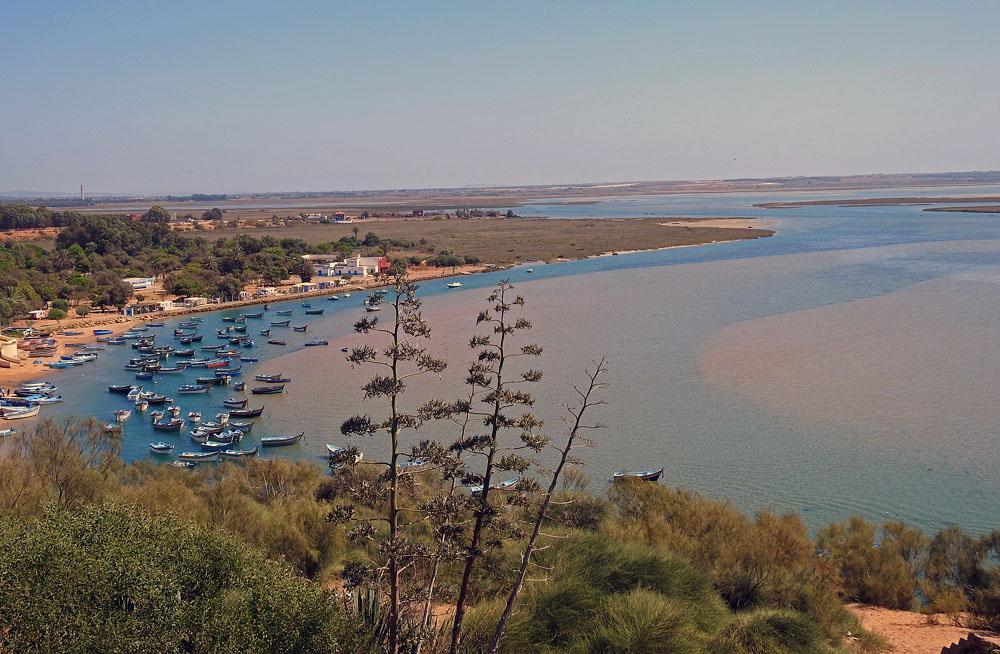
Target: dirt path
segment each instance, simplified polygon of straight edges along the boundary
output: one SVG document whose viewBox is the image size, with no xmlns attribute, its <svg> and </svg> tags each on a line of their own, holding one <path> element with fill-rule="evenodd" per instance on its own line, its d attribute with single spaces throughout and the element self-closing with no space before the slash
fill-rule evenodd
<svg viewBox="0 0 1000 654">
<path fill-rule="evenodd" d="M 847 606 L 861 621 L 865 628 L 882 636 L 890 643 L 890 654 L 939 654 L 943 648 L 959 640 L 971 631 L 967 628 L 954 626 L 945 615 L 934 616 L 936 624 L 927 620 L 927 616 L 915 612 L 895 610 L 858 604 L 852 604 Z M 1000 634 L 976 633 L 981 636 L 1000 644 Z"/>
</svg>

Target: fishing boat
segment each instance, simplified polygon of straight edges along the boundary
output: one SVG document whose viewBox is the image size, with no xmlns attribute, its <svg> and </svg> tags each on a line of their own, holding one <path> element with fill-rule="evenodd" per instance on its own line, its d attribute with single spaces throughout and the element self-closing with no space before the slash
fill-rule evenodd
<svg viewBox="0 0 1000 654">
<path fill-rule="evenodd" d="M 251 389 L 251 394 L 281 394 L 284 390 L 284 384 L 279 384 L 277 385 L 256 387 Z"/>
<path fill-rule="evenodd" d="M 165 418 L 155 422 L 151 426 L 156 430 L 165 431 L 178 431 L 184 426 L 184 420 L 179 418 L 173 418 L 167 419 Z"/>
<path fill-rule="evenodd" d="M 337 295 L 333 295 L 326 298 L 329 301 L 337 301 L 340 299 Z"/>
<path fill-rule="evenodd" d="M 191 424 L 196 424 L 200 423 L 202 416 L 201 412 L 192 411 L 187 414 L 188 420 Z"/>
<path fill-rule="evenodd" d="M 170 463 L 171 466 L 179 468 L 188 468 L 188 469 L 196 467 L 196 462 L 190 461 L 184 461 L 178 460 Z"/>
<path fill-rule="evenodd" d="M 347 449 L 327 443 L 325 446 L 329 457 L 332 459 L 342 456 L 340 455 Z M 353 458 L 355 464 L 360 462 L 363 458 L 363 453 L 357 452 Z"/>
<path fill-rule="evenodd" d="M 41 395 L 43 396 L 32 397 L 31 402 L 41 405 L 46 405 L 58 403 L 63 401 L 63 397 L 56 395 L 57 396 L 49 395 Z"/>
<path fill-rule="evenodd" d="M 192 357 L 195 353 L 195 349 L 186 348 L 188 349 L 184 349 L 176 350 L 173 354 L 177 357 L 185 358 L 188 357 Z"/>
<path fill-rule="evenodd" d="M 261 446 L 265 447 L 284 446 L 294 445 L 300 442 L 304 436 L 304 432 L 303 432 L 293 436 L 269 436 L 261 438 Z"/>
<path fill-rule="evenodd" d="M 250 421 L 238 421 L 230 420 L 227 426 L 234 430 L 238 430 L 246 434 L 252 430 L 254 423 Z"/>
<path fill-rule="evenodd" d="M 217 385 L 227 384 L 230 378 L 228 376 L 216 377 L 197 377 L 195 380 L 197 384 L 202 385 L 208 386 Z"/>
<path fill-rule="evenodd" d="M 131 416 L 131 410 L 125 409 L 119 409 L 114 412 L 115 418 L 118 423 L 123 422 Z"/>
<path fill-rule="evenodd" d="M 463 286 L 464 285 L 460 282 L 451 282 L 446 285 L 448 289 L 459 288 Z"/>
<path fill-rule="evenodd" d="M 191 385 L 184 385 L 179 388 L 177 392 L 181 394 L 194 394 L 207 393 L 210 388 L 208 385 L 198 384 Z"/>
<path fill-rule="evenodd" d="M 167 455 L 172 453 L 175 448 L 173 444 L 166 443 L 161 441 L 157 442 L 153 442 L 149 444 L 149 448 L 153 454 L 163 454 Z"/>
<path fill-rule="evenodd" d="M 157 411 L 159 410 L 150 412 L 151 422 L 156 422 L 160 420 L 164 417 L 165 413 L 164 411 Z"/>
<path fill-rule="evenodd" d="M 20 388 L 24 390 L 38 392 L 53 392 L 58 389 L 54 384 L 42 381 L 44 382 L 26 382 L 21 384 Z"/>
<path fill-rule="evenodd" d="M 270 335 L 270 329 L 264 329 L 260 330 L 260 335 L 266 337 Z"/>
<path fill-rule="evenodd" d="M 231 446 L 231 442 L 223 442 L 211 440 L 207 440 L 200 444 L 203 449 L 217 452 L 222 450 Z"/>
<path fill-rule="evenodd" d="M 351 293 L 347 292 L 345 292 L 344 295 L 345 298 L 349 298 L 351 297 Z"/>
<path fill-rule="evenodd" d="M 325 312 L 323 308 L 319 308 L 317 309 L 309 309 L 304 312 L 307 315 L 321 315 Z"/>
<path fill-rule="evenodd" d="M 47 362 L 46 366 L 52 369 L 64 369 L 72 367 L 77 364 L 71 362 L 63 361 Z"/>
<path fill-rule="evenodd" d="M 63 331 L 58 333 L 61 335 L 68 336 L 79 336 L 84 334 L 84 332 L 80 331 Z"/>
<path fill-rule="evenodd" d="M 618 481 L 628 479 L 636 479 L 654 482 L 658 481 L 664 470 L 661 466 L 661 468 L 654 470 L 631 471 L 627 472 L 616 473 L 612 476 L 614 481 Z"/>
<path fill-rule="evenodd" d="M 249 400 L 248 398 L 241 399 L 235 398 L 230 398 L 223 401 L 223 405 L 228 408 L 245 408 Z"/>
<path fill-rule="evenodd" d="M 164 395 L 154 393 L 146 398 L 150 405 L 160 405 L 166 403 L 169 399 Z"/>
<path fill-rule="evenodd" d="M 141 397 L 143 386 L 133 386 L 129 392 L 127 393 L 126 398 L 131 401 L 137 401 Z"/>
<path fill-rule="evenodd" d="M 140 413 L 144 412 L 148 409 L 149 405 L 148 401 L 144 399 L 140 399 L 136 401 L 135 406 L 136 410 Z"/>
<path fill-rule="evenodd" d="M 237 319 L 237 317 L 233 316 L 224 316 L 223 318 L 222 316 L 222 321 L 228 323 L 235 323 Z"/>
<path fill-rule="evenodd" d="M 215 359 L 207 363 L 205 367 L 211 369 L 215 369 L 226 368 L 229 364 L 229 359 Z"/>
<path fill-rule="evenodd" d="M 528 268 L 526 271 L 526 273 L 532 273 L 534 272 L 533 268 Z"/>
<path fill-rule="evenodd" d="M 105 329 L 94 329 L 93 332 L 94 335 L 109 335 L 114 333 L 113 330 Z"/>
<path fill-rule="evenodd" d="M 366 303 L 365 308 L 367 312 L 375 312 L 380 311 L 382 307 L 380 305 L 374 304 L 367 304 Z"/>
<path fill-rule="evenodd" d="M 7 420 L 15 420 L 29 418 L 37 416 L 40 410 L 40 406 L 36 405 L 32 407 L 22 408 L 14 408 L 6 407 L 0 408 L 2 412 L 2 417 Z"/>
<path fill-rule="evenodd" d="M 179 323 L 179 328 L 193 329 L 197 328 L 200 321 L 190 320 L 192 321 L 187 321 Z"/>
<path fill-rule="evenodd" d="M 346 353 L 350 351 L 351 350 L 347 347 L 342 347 L 340 351 Z"/>
<path fill-rule="evenodd" d="M 240 360 L 243 363 L 256 363 L 260 360 L 259 359 L 255 357 L 241 357 Z"/>
<path fill-rule="evenodd" d="M 243 391 L 245 387 L 245 382 L 243 381 L 239 381 L 241 382 L 237 382 L 234 386 L 235 391 Z"/>
<path fill-rule="evenodd" d="M 0 437 L 10 436 L 18 432 L 16 428 L 6 428 L 4 429 L 0 429 Z"/>
<path fill-rule="evenodd" d="M 292 310 L 279 310 L 275 312 L 277 315 L 288 316 L 292 315 Z"/>
<path fill-rule="evenodd" d="M 199 334 L 197 335 L 185 336 L 178 339 L 182 344 L 189 344 L 197 342 L 201 342 L 203 339 L 203 335 Z"/>
<path fill-rule="evenodd" d="M 135 375 L 135 379 L 145 381 L 152 380 L 154 376 L 152 372 L 137 372 Z"/>
<path fill-rule="evenodd" d="M 499 482 L 490 486 L 490 491 L 507 492 L 515 490 L 520 479 L 514 478 Z M 468 488 L 473 496 L 477 496 L 481 494 L 483 489 L 483 485 L 473 485 Z"/>
<path fill-rule="evenodd" d="M 216 461 L 219 456 L 219 452 L 183 452 L 178 455 L 178 459 L 182 461 L 202 462 L 209 461 Z"/>
<path fill-rule="evenodd" d="M 257 446 L 249 450 L 223 450 L 221 453 L 224 458 L 231 459 L 238 459 L 257 456 L 259 449 Z"/>
<path fill-rule="evenodd" d="M 262 312 L 254 313 L 247 313 L 243 314 L 243 318 L 246 319 L 261 319 L 263 316 L 263 310 Z"/>
<path fill-rule="evenodd" d="M 262 414 L 264 407 L 254 408 L 234 409 L 229 412 L 231 418 L 254 418 L 258 417 Z"/>
<path fill-rule="evenodd" d="M 215 345 L 213 346 L 203 346 L 202 345 L 201 350 L 206 351 L 217 351 L 223 349 L 224 345 Z"/>
<path fill-rule="evenodd" d="M 294 326 L 292 327 L 293 331 L 298 332 L 306 332 L 308 326 L 306 325 L 302 325 L 304 326 Z"/>
<path fill-rule="evenodd" d="M 309 308 L 311 307 L 311 303 L 309 302 L 302 302 L 301 305 L 304 308 Z"/>
<path fill-rule="evenodd" d="M 112 393 L 121 394 L 127 394 L 132 390 L 133 386 L 130 384 L 114 384 L 108 386 L 108 391 Z"/>
<path fill-rule="evenodd" d="M 283 377 L 283 373 L 278 373 L 274 374 L 259 374 L 255 375 L 255 381 L 267 382 L 271 382 L 278 383 L 282 381 Z M 289 379 L 284 381 L 290 381 Z"/>
<path fill-rule="evenodd" d="M 236 367 L 234 368 L 219 368 L 213 370 L 213 374 L 218 377 L 221 376 L 242 376 L 242 367 Z"/>
<path fill-rule="evenodd" d="M 277 339 L 269 339 L 266 343 L 273 345 L 279 345 L 283 346 L 287 344 L 285 340 Z"/>
<path fill-rule="evenodd" d="M 148 322 L 144 324 L 147 327 L 163 327 L 165 323 L 161 322 Z"/>
<path fill-rule="evenodd" d="M 304 343 L 304 346 L 310 347 L 315 346 L 324 346 L 328 345 L 328 340 L 312 340 Z"/>
<path fill-rule="evenodd" d="M 282 321 L 270 322 L 270 326 L 273 327 L 288 327 L 290 324 L 290 320 L 284 320 L 286 321 Z"/>
<path fill-rule="evenodd" d="M 181 365 L 173 367 L 160 367 L 159 371 L 157 371 L 161 374 L 177 374 L 182 372 L 186 369 L 187 365 Z"/>
</svg>

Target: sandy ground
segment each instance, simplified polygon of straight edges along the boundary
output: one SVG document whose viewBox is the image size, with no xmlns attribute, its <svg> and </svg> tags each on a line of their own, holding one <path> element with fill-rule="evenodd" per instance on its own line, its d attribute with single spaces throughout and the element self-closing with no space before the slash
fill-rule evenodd
<svg viewBox="0 0 1000 654">
<path fill-rule="evenodd" d="M 774 229 L 779 221 L 774 219 L 742 218 L 709 218 L 705 219 L 687 218 L 685 219 L 664 222 L 660 222 L 661 225 L 674 227 L 688 225 L 695 225 L 701 227 L 705 227 L 725 229 L 737 229 L 741 228 L 750 229 Z"/>
<path fill-rule="evenodd" d="M 928 621 L 927 616 L 919 613 L 895 610 L 858 604 L 847 606 L 861 621 L 865 628 L 882 636 L 889 642 L 891 654 L 939 654 L 941 649 L 957 641 L 969 633 L 971 629 L 954 626 L 945 615 L 933 616 L 935 624 Z M 991 634 L 976 631 L 978 635 L 1000 644 L 1000 634 Z"/>
</svg>

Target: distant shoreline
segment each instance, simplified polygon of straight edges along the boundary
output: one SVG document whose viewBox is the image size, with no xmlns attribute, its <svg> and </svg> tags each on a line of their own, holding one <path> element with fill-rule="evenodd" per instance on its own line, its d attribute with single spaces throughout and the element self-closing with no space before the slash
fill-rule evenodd
<svg viewBox="0 0 1000 654">
<path fill-rule="evenodd" d="M 812 200 L 756 203 L 752 206 L 759 208 L 782 209 L 815 206 L 854 207 L 863 206 L 908 206 L 996 202 L 1000 202 L 1000 196 L 911 196 L 909 197 L 875 198 L 846 199 Z M 924 209 L 927 210 L 948 210 L 961 211 L 961 208 L 942 208 L 938 209 Z"/>
</svg>

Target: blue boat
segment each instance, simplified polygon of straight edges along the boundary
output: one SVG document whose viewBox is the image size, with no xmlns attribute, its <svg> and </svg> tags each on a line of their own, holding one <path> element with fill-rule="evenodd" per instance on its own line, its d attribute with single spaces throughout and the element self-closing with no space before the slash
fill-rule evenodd
<svg viewBox="0 0 1000 654">
<path fill-rule="evenodd" d="M 94 329 L 93 332 L 94 335 L 109 335 L 114 333 L 113 330 L 105 329 Z"/>
</svg>

